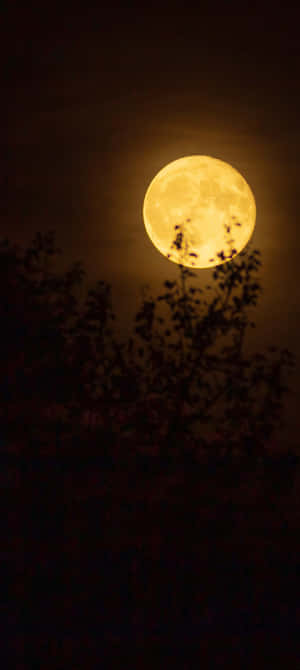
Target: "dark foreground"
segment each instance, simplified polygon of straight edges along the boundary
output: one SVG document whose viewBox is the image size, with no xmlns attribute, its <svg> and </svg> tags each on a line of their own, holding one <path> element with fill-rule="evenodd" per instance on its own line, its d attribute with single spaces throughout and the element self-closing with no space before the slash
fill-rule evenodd
<svg viewBox="0 0 300 670">
<path fill-rule="evenodd" d="M 300 609 L 299 508 L 297 504 L 297 479 L 282 491 L 269 475 L 261 479 L 236 469 L 226 476 L 216 467 L 183 466 L 172 471 L 139 466 L 114 470 L 104 467 L 96 454 L 72 453 L 41 454 L 34 444 L 32 453 L 10 452 L 4 477 L 8 506 L 6 535 L 11 538 L 10 561 L 16 569 L 15 589 L 17 598 L 7 601 L 7 617 L 10 660 L 17 655 L 12 667 L 79 669 L 115 667 L 129 668 L 214 667 L 269 668 L 297 668 L 300 659 L 299 652 Z"/>
</svg>

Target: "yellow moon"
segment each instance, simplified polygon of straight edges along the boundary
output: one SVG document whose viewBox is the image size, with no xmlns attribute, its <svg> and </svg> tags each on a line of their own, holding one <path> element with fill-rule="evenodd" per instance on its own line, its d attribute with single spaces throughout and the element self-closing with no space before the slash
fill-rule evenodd
<svg viewBox="0 0 300 670">
<path fill-rule="evenodd" d="M 245 178 L 229 164 L 218 159 L 200 155 L 192 155 L 175 160 L 161 169 L 151 182 L 146 192 L 143 207 L 143 216 L 146 230 L 155 247 L 173 262 L 196 268 L 206 268 L 218 265 L 228 260 L 230 247 L 232 258 L 242 251 L 248 242 L 255 228 L 256 208 L 254 196 Z M 183 251 L 171 246 L 178 232 L 182 232 L 185 245 L 184 258 Z M 216 255 L 222 251 L 226 256 L 224 261 Z"/>
</svg>

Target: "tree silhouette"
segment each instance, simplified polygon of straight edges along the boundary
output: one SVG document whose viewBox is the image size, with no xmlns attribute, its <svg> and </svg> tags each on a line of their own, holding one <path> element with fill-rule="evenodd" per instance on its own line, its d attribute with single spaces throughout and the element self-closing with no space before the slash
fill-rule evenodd
<svg viewBox="0 0 300 670">
<path fill-rule="evenodd" d="M 136 313 L 131 336 L 125 341 L 119 339 L 112 304 L 111 287 L 106 281 L 99 281 L 89 290 L 81 309 L 76 294 L 85 274 L 80 262 L 75 263 L 65 274 L 53 271 L 53 258 L 59 251 L 55 246 L 54 231 L 37 233 L 30 247 L 24 252 L 4 239 L 1 246 L 2 340 L 2 412 L 7 425 L 42 421 L 59 407 L 63 409 L 62 419 L 72 434 L 81 434 L 84 417 L 97 416 L 92 438 L 104 452 L 110 450 L 112 459 L 138 458 L 138 454 L 158 455 L 169 463 L 188 456 L 197 460 L 203 453 L 212 458 L 241 454 L 256 458 L 263 456 L 265 447 L 281 420 L 285 395 L 288 391 L 286 377 L 295 360 L 286 348 L 249 353 L 246 348 L 248 330 L 254 326 L 253 313 L 262 289 L 259 274 L 261 263 L 259 251 L 248 248 L 235 257 L 229 241 L 229 252 L 218 254 L 221 264 L 213 268 L 211 285 L 199 286 L 195 272 L 182 263 L 178 264 L 178 279 L 164 281 L 163 290 L 156 298 L 145 286 L 140 306 Z M 182 228 L 176 226 L 172 248 L 182 253 L 182 262 L 188 253 Z"/>
<path fill-rule="evenodd" d="M 51 270 L 51 258 L 59 251 L 54 246 L 54 233 L 50 231 L 44 235 L 38 232 L 31 246 L 24 252 L 18 247 L 9 243 L 7 239 L 1 243 L 1 306 L 2 338 L 2 377 L 1 402 L 4 423 L 9 424 L 11 429 L 17 430 L 22 422 L 37 424 L 45 409 L 49 412 L 52 405 L 69 402 L 74 379 L 71 366 L 68 365 L 68 331 L 76 313 L 76 299 L 72 292 L 82 280 L 83 270 L 77 262 L 63 276 Z"/>
<path fill-rule="evenodd" d="M 155 300 L 149 289 L 145 290 L 142 304 L 136 315 L 134 334 L 122 349 L 124 375 L 132 370 L 140 386 L 136 394 L 139 399 L 143 421 L 138 441 L 142 442 L 149 435 L 152 443 L 158 444 L 171 455 L 193 447 L 195 454 L 201 448 L 212 454 L 219 450 L 247 452 L 255 457 L 263 454 L 263 446 L 270 438 L 281 420 L 284 396 L 288 391 L 285 381 L 288 371 L 294 364 L 294 358 L 288 350 L 271 347 L 265 352 L 249 353 L 245 349 L 247 330 L 255 326 L 252 312 L 257 303 L 261 288 L 258 272 L 261 264 L 259 251 L 248 249 L 232 259 L 233 250 L 226 255 L 222 251 L 218 255 L 222 263 L 215 268 L 212 275 L 213 285 L 206 286 L 206 290 L 193 284 L 196 273 L 179 263 L 179 279 L 164 282 L 164 291 Z M 175 231 L 174 247 L 183 250 L 182 261 L 188 252 L 184 245 L 183 233 Z M 138 423 L 135 416 L 130 426 L 135 433 Z M 146 411 L 150 401 L 153 409 Z"/>
</svg>

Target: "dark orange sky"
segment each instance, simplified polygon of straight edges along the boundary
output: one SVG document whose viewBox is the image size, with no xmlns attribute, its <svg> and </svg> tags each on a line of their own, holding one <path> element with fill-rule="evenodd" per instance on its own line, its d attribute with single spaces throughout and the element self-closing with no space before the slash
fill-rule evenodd
<svg viewBox="0 0 300 670">
<path fill-rule="evenodd" d="M 144 281 L 157 286 L 164 278 L 173 276 L 177 268 L 157 252 L 146 235 L 142 220 L 142 203 L 148 183 L 162 166 L 182 156 L 193 154 L 211 155 L 230 163 L 245 176 L 255 195 L 257 207 L 257 223 L 252 243 L 262 251 L 264 293 L 257 311 L 256 346 L 269 342 L 288 347 L 299 354 L 300 298 L 299 282 L 300 250 L 299 220 L 300 116 L 299 68 L 300 59 L 299 16 L 296 9 L 274 5 L 235 3 L 207 3 L 192 11 L 181 3 L 158 3 L 150 9 L 118 7 L 115 3 L 110 9 L 98 10 L 73 5 L 73 13 L 66 12 L 61 5 L 18 9 L 11 3 L 2 18 L 1 58 L 4 69 L 2 88 L 1 231 L 15 241 L 29 243 L 37 230 L 56 229 L 58 243 L 64 251 L 64 261 L 83 260 L 90 279 L 106 278 L 114 285 L 116 304 L 121 304 L 124 315 L 134 308 L 137 292 Z M 297 410 L 300 394 L 299 363 L 294 382 L 295 395 L 288 410 L 289 433 L 295 436 L 298 426 Z M 210 270 L 201 270 L 198 277 L 206 283 Z"/>
</svg>

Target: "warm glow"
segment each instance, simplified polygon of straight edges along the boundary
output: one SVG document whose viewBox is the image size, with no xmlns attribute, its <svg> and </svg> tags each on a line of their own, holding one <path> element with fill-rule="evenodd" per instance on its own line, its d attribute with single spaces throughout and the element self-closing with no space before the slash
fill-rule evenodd
<svg viewBox="0 0 300 670">
<path fill-rule="evenodd" d="M 254 196 L 248 184 L 241 174 L 230 165 L 220 160 L 206 156 L 193 155 L 173 161 L 160 170 L 148 187 L 144 201 L 143 213 L 146 230 L 155 247 L 165 256 L 171 253 L 170 260 L 191 267 L 205 268 L 220 264 L 224 261 L 217 257 L 217 253 L 223 251 L 228 257 L 229 249 L 236 249 L 232 257 L 238 254 L 245 247 L 251 236 L 255 225 L 256 209 Z M 182 231 L 187 245 L 186 257 L 183 261 L 179 251 L 170 249 L 175 236 L 174 228 L 177 224 L 180 228 L 176 232 Z M 188 256 L 192 253 L 198 256 Z"/>
</svg>

